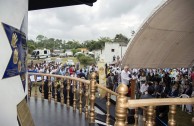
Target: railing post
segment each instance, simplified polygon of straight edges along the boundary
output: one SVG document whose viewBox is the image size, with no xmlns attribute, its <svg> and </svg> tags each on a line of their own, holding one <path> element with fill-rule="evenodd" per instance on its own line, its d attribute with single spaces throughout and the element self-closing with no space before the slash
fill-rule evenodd
<svg viewBox="0 0 194 126">
<path fill-rule="evenodd" d="M 62 81 L 60 85 L 60 93 L 61 101 L 61 105 L 64 105 L 64 92 L 63 94 L 64 87 L 64 83 L 63 85 L 64 81 L 64 78 L 62 78 Z"/>
<path fill-rule="evenodd" d="M 70 107 L 70 81 L 71 80 L 67 79 L 67 88 L 66 86 L 67 92 L 67 107 Z"/>
<path fill-rule="evenodd" d="M 117 89 L 117 91 L 119 95 L 118 97 L 117 95 L 116 105 L 116 109 L 115 113 L 116 117 L 116 121 L 114 125 L 115 126 L 125 126 L 125 121 L 127 114 L 127 108 L 120 107 L 123 105 L 127 104 L 128 100 L 129 99 L 125 96 L 128 92 L 128 87 L 124 84 L 120 84 Z"/>
<path fill-rule="evenodd" d="M 135 122 L 134 126 L 138 126 L 138 108 L 135 108 L 135 115 L 134 116 Z"/>
<path fill-rule="evenodd" d="M 176 105 L 173 105 L 169 106 L 169 115 L 170 117 L 168 123 L 169 126 L 176 126 L 175 116 L 176 112 Z"/>
<path fill-rule="evenodd" d="M 107 93 L 107 101 L 106 106 L 107 110 L 106 119 L 106 124 L 109 125 L 110 125 L 110 107 L 111 103 L 110 100 L 111 94 L 109 93 Z"/>
<path fill-rule="evenodd" d="M 75 83 L 77 83 L 74 79 L 73 81 L 73 110 L 76 111 L 76 88 L 77 84 Z"/>
<path fill-rule="evenodd" d="M 146 126 L 153 126 L 154 125 L 153 122 L 154 108 L 154 106 L 148 106 L 147 111 L 147 117 Z"/>
<path fill-rule="evenodd" d="M 145 108 L 143 110 L 143 126 L 147 125 L 146 124 L 146 117 L 147 113 L 146 115 L 147 112 Z M 138 121 L 138 123 L 139 123 L 139 122 Z"/>
<path fill-rule="evenodd" d="M 94 106 L 95 100 L 96 86 L 96 74 L 94 72 L 91 74 L 90 89 L 90 123 L 95 123 L 95 111 Z"/>
<path fill-rule="evenodd" d="M 81 115 L 82 111 L 82 99 L 83 91 L 82 86 L 82 82 L 79 82 L 79 112 Z"/>
<path fill-rule="evenodd" d="M 44 76 L 42 76 L 42 101 L 44 98 Z"/>
<path fill-rule="evenodd" d="M 89 99 L 88 100 L 89 93 L 88 91 L 89 87 L 89 86 L 86 82 L 85 85 L 85 97 L 86 101 L 85 106 L 85 117 L 87 120 L 88 116 L 88 111 Z"/>
</svg>

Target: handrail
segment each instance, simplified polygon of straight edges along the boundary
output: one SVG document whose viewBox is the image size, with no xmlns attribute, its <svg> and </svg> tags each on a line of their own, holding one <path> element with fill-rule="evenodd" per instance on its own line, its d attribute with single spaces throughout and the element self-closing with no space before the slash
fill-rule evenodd
<svg viewBox="0 0 194 126">
<path fill-rule="evenodd" d="M 117 96 L 120 95 L 118 94 L 115 92 L 114 92 L 111 90 L 107 88 L 102 85 L 98 84 L 96 84 L 97 87 L 106 91 L 108 91 L 106 92 Z"/>
<path fill-rule="evenodd" d="M 107 108 L 106 117 L 106 124 L 109 125 L 110 123 L 110 107 L 111 105 L 110 100 L 110 96 L 113 95 L 118 96 L 120 95 L 116 93 L 102 85 L 96 83 L 96 74 L 94 73 L 91 74 L 90 80 L 86 80 L 82 78 L 72 77 L 53 74 L 38 73 L 34 73 L 28 72 L 28 78 L 30 81 L 30 76 L 34 76 L 35 84 L 35 90 L 37 90 L 37 77 L 39 76 L 41 77 L 42 85 L 44 87 L 44 82 L 45 76 L 48 77 L 49 93 L 48 98 L 49 100 L 47 101 L 51 101 L 51 97 L 54 97 L 55 103 L 57 103 L 57 82 L 57 78 L 61 78 L 63 82 L 65 78 L 66 80 L 67 78 L 67 88 L 66 86 L 67 94 L 66 100 L 67 108 L 70 104 L 70 82 L 71 84 L 72 82 L 73 96 L 71 99 L 73 98 L 73 104 L 71 103 L 73 107 L 73 110 L 76 111 L 77 102 L 76 104 L 77 98 L 79 97 L 79 110 L 81 114 L 82 112 L 82 103 L 83 89 L 82 84 L 84 84 L 85 88 L 84 87 L 85 92 L 84 96 L 86 96 L 85 109 L 85 116 L 87 119 L 89 115 L 89 121 L 90 123 L 94 123 L 95 121 L 95 110 L 94 106 L 95 102 L 95 93 L 97 88 L 101 89 L 107 92 L 107 100 L 106 104 Z M 63 92 L 60 91 L 61 99 L 61 104 L 64 104 L 64 99 Z M 54 85 L 54 89 L 50 89 L 52 88 L 51 81 L 51 77 L 55 78 Z M 44 98 L 44 93 L 43 95 L 44 89 L 45 88 L 42 88 L 43 90 L 42 95 L 43 100 Z M 60 85 L 61 90 L 63 90 L 63 84 Z M 51 96 L 51 94 L 54 90 L 54 96 Z M 77 85 L 79 85 L 79 90 L 75 89 L 77 88 Z M 88 106 L 90 106 L 90 109 L 88 113 L 88 110 Z M 77 96 L 76 92 L 79 93 L 79 96 L 78 96 Z M 37 92 L 35 92 L 36 97 L 37 96 Z M 27 90 L 30 92 L 31 92 L 31 90 Z M 81 83 L 76 83 L 76 82 L 80 82 Z M 87 104 L 91 103 L 90 104 L 90 105 Z"/>
<path fill-rule="evenodd" d="M 132 100 L 128 100 L 127 104 L 120 105 L 122 106 L 120 107 L 128 108 L 132 107 L 136 107 L 151 106 L 155 106 L 170 105 L 174 105 L 189 104 L 194 104 L 194 98 L 164 98 L 160 99 L 142 99 Z"/>
<path fill-rule="evenodd" d="M 166 98 L 158 99 L 160 98 L 154 99 L 140 99 L 132 100 L 134 99 L 129 100 L 126 96 L 128 92 L 128 87 L 124 84 L 120 84 L 116 90 L 116 92 L 114 92 L 104 86 L 97 83 L 96 82 L 96 77 L 95 73 L 91 73 L 91 80 L 87 80 L 80 78 L 51 74 L 38 73 L 34 73 L 28 72 L 28 78 L 29 80 L 31 75 L 34 75 L 35 83 L 35 97 L 37 93 L 36 91 L 37 85 L 37 76 L 41 76 L 42 84 L 42 88 L 44 85 L 44 76 L 48 76 L 49 94 L 50 92 L 48 99 L 50 98 L 51 100 L 51 77 L 58 78 L 62 78 L 62 81 L 67 78 L 67 88 L 66 86 L 67 94 L 67 102 L 66 100 L 67 107 L 69 106 L 70 102 L 69 103 L 70 98 L 69 94 L 70 90 L 70 80 L 72 80 L 73 92 L 73 104 L 74 110 L 76 110 L 76 102 L 78 97 L 76 95 L 76 85 L 80 84 L 79 85 L 79 92 L 78 92 L 80 96 L 79 99 L 79 110 L 81 114 L 82 112 L 82 96 L 85 96 L 86 98 L 85 113 L 85 117 L 90 119 L 89 123 L 94 123 L 95 121 L 95 110 L 94 106 L 96 94 L 95 95 L 97 87 L 98 88 L 106 91 L 107 93 L 107 103 L 106 124 L 109 125 L 110 123 L 109 117 L 110 113 L 110 94 L 117 96 L 116 102 L 115 117 L 116 121 L 114 125 L 117 126 L 123 126 L 126 124 L 127 110 L 129 108 L 135 108 L 137 114 L 137 108 L 139 107 L 143 108 L 143 110 L 147 110 L 147 122 L 144 118 L 146 125 L 154 125 L 154 120 L 153 122 L 154 114 L 154 106 L 170 105 L 169 106 L 169 113 L 170 117 L 169 122 L 168 121 L 169 126 L 173 126 L 177 123 L 176 122 L 174 117 L 176 112 L 176 105 L 187 104 L 194 104 L 194 98 Z M 61 97 L 61 103 L 63 104 L 64 103 L 63 94 Z M 137 124 L 137 119 L 138 117 L 136 113 L 135 116 L 134 116 L 136 120 L 135 124 Z M 61 84 L 60 87 L 63 92 L 63 84 Z M 85 86 L 85 92 L 83 95 L 83 86 Z M 55 95 L 55 100 L 57 103 L 57 98 L 56 94 Z M 88 112 L 88 107 L 90 102 L 90 109 Z M 42 98 L 44 98 L 43 96 L 44 90 L 43 90 L 42 94 Z M 56 85 L 54 85 L 55 87 L 55 93 L 56 93 Z M 31 90 L 29 88 L 29 95 L 30 97 L 30 92 Z M 75 83 L 76 81 L 80 82 L 82 83 Z M 146 109 L 145 108 L 146 105 Z"/>
<path fill-rule="evenodd" d="M 90 84 L 90 81 L 89 80 L 85 80 L 80 78 L 75 77 L 65 76 L 53 74 L 37 73 L 28 72 L 29 75 L 33 75 L 46 76 L 51 77 L 64 78 L 73 80 L 78 81 L 83 83 Z"/>
</svg>

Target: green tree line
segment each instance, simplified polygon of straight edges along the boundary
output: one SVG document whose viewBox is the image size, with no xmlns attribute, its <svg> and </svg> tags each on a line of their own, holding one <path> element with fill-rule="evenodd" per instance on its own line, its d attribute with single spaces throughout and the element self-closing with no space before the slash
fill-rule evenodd
<svg viewBox="0 0 194 126">
<path fill-rule="evenodd" d="M 51 52 L 55 49 L 65 49 L 63 50 L 70 49 L 75 51 L 73 52 L 76 52 L 75 49 L 80 48 L 86 48 L 90 51 L 99 49 L 103 49 L 105 45 L 106 42 L 123 42 L 128 43 L 130 39 L 129 39 L 125 36 L 121 34 L 116 34 L 114 38 L 112 39 L 108 37 L 101 37 L 97 40 L 87 40 L 82 43 L 78 41 L 74 40 L 67 41 L 59 39 L 51 38 L 47 38 L 47 37 L 42 35 L 38 35 L 36 38 L 36 40 L 29 40 L 27 41 L 28 47 L 28 53 L 30 53 L 31 54 L 33 50 L 38 49 L 45 49 L 43 48 L 50 49 L 51 51 Z"/>
</svg>

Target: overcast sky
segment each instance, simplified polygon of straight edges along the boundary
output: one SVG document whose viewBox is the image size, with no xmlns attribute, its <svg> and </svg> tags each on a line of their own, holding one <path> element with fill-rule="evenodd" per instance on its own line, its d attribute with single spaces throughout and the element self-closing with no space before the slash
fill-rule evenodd
<svg viewBox="0 0 194 126">
<path fill-rule="evenodd" d="M 95 40 L 101 37 L 107 37 L 114 38 L 115 35 L 120 33 L 130 38 L 131 34 L 131 30 L 136 30 L 141 26 L 143 21 L 159 6 L 165 0 L 97 0 L 92 7 L 85 5 L 71 6 L 67 7 L 63 7 L 51 9 L 46 9 L 34 11 L 29 11 L 28 16 L 28 39 L 32 39 L 35 40 L 38 35 L 43 35 L 49 38 L 52 38 L 66 40 L 77 40 L 81 42 L 88 40 Z"/>
</svg>

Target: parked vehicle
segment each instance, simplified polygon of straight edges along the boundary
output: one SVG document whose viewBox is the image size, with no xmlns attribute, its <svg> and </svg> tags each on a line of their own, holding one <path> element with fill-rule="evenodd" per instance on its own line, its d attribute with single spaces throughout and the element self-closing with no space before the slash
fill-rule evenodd
<svg viewBox="0 0 194 126">
<path fill-rule="evenodd" d="M 66 53 L 60 53 L 59 56 L 60 58 L 67 57 Z"/>
<path fill-rule="evenodd" d="M 71 50 L 67 50 L 65 53 L 67 57 L 69 57 L 73 56 L 73 52 Z"/>
<path fill-rule="evenodd" d="M 51 53 L 51 57 L 56 57 L 60 55 L 56 53 Z"/>
<path fill-rule="evenodd" d="M 45 58 L 49 58 L 51 54 L 50 51 L 51 50 L 45 49 L 36 49 L 38 50 L 34 50 L 31 55 L 31 58 L 38 59 Z"/>
</svg>

